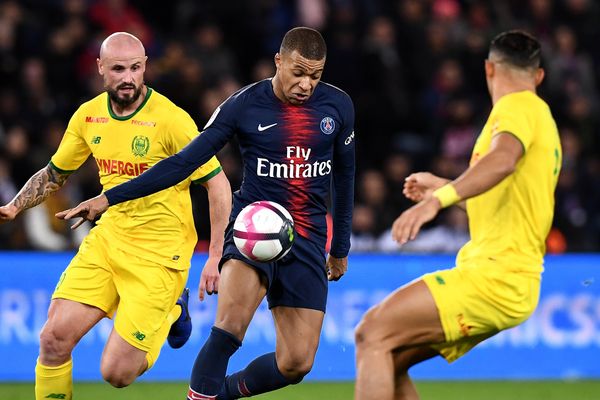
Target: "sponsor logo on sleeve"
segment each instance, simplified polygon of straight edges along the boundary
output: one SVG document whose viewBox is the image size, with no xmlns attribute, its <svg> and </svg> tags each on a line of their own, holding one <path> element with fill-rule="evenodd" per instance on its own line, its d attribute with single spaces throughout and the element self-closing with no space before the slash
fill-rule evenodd
<svg viewBox="0 0 600 400">
<path fill-rule="evenodd" d="M 345 145 L 349 145 L 354 139 L 355 134 L 353 130 L 352 133 L 345 139 L 344 143 Z"/>
</svg>

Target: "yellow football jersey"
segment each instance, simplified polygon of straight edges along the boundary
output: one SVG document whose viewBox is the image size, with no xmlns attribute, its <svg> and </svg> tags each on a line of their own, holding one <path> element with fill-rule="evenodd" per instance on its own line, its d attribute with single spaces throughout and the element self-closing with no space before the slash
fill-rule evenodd
<svg viewBox="0 0 600 400">
<path fill-rule="evenodd" d="M 457 266 L 468 263 L 472 265 L 479 263 L 487 265 L 494 261 L 512 270 L 521 271 L 542 272 L 545 249 L 545 240 L 550 229 L 553 218 L 554 206 L 554 192 L 561 166 L 562 152 L 557 127 L 547 104 L 534 93 L 529 90 L 505 95 L 495 104 L 487 121 L 474 147 L 471 162 L 471 166 L 489 152 L 492 139 L 495 135 L 504 132 L 514 135 L 523 145 L 524 153 L 513 173 L 497 185 L 483 194 L 467 200 L 467 209 L 471 239 L 460 251 L 457 257 Z"/>
<path fill-rule="evenodd" d="M 106 92 L 81 105 L 71 118 L 59 148 L 51 159 L 50 165 L 60 172 L 72 172 L 81 166 L 91 153 L 95 159 L 103 190 L 107 190 L 142 173 L 161 160 L 178 152 L 198 134 L 197 126 L 188 114 L 162 95 L 149 88 L 144 101 L 133 114 L 121 117 L 114 114 Z M 189 178 L 172 187 L 146 197 L 122 203 L 112 207 L 102 216 L 95 228 L 96 232 L 109 239 L 115 246 L 128 249 L 143 258 L 177 269 L 189 268 L 191 256 L 197 240 L 193 219 L 189 187 L 191 182 L 203 182 L 220 172 L 221 166 L 214 156 Z"/>
</svg>

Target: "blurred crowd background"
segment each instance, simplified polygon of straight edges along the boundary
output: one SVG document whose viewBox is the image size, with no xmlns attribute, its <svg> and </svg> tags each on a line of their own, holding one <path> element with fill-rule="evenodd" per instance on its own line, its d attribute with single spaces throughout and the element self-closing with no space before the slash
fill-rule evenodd
<svg viewBox="0 0 600 400">
<path fill-rule="evenodd" d="M 189 112 L 200 128 L 205 124 L 214 109 L 236 89 L 274 74 L 273 57 L 286 30 L 302 24 L 322 31 L 329 48 L 323 80 L 343 88 L 354 100 L 356 111 L 357 156 L 356 201 L 352 240 L 353 251 L 455 252 L 468 238 L 466 215 L 457 209 L 448 209 L 423 231 L 418 240 L 401 249 L 390 239 L 389 228 L 396 217 L 411 204 L 401 195 L 404 178 L 413 171 L 427 170 L 452 179 L 467 167 L 471 148 L 491 108 L 482 66 L 491 38 L 505 29 L 524 28 L 541 39 L 546 80 L 538 92 L 551 106 L 561 134 L 565 159 L 557 190 L 554 226 L 548 240 L 549 252 L 600 251 L 600 127 L 597 83 L 600 77 L 600 3 L 593 0 L 251 0 L 173 0 L 167 3 L 138 0 L 0 0 L 0 203 L 7 203 L 32 174 L 46 165 L 58 145 L 69 118 L 79 105 L 104 90 L 95 63 L 101 41 L 113 31 L 128 31 L 143 40 L 149 57 L 145 82 Z M 0 225 L 0 248 L 62 250 L 76 248 L 85 230 L 71 230 L 52 215 L 100 192 L 95 163 L 89 162 L 47 203 L 24 213 L 15 223 Z M 206 195 L 201 187 L 193 192 L 201 250 L 205 248 L 209 233 Z M 218 154 L 234 189 L 240 185 L 241 170 L 236 146 L 234 142 Z"/>
</svg>

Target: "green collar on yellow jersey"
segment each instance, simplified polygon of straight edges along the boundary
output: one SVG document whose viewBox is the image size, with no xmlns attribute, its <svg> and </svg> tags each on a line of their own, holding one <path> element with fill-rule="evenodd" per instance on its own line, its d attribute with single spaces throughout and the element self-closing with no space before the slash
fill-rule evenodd
<svg viewBox="0 0 600 400">
<path fill-rule="evenodd" d="M 147 92 L 145 97 L 143 101 L 140 105 L 134 112 L 129 115 L 125 116 L 118 116 L 113 112 L 110 101 L 110 95 L 109 97 L 107 93 L 107 105 L 109 113 L 112 118 L 120 121 L 124 121 L 129 119 L 136 115 L 145 105 L 148 101 L 153 91 L 151 87 L 147 87 Z"/>
</svg>

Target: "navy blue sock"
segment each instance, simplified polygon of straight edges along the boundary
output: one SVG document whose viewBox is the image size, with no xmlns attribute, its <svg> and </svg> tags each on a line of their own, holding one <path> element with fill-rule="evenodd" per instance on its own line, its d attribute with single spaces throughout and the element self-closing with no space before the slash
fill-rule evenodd
<svg viewBox="0 0 600 400">
<path fill-rule="evenodd" d="M 262 355 L 251 362 L 246 368 L 227 377 L 222 390 L 217 398 L 221 400 L 237 399 L 241 397 L 247 397 L 279 389 L 288 385 L 300 382 L 302 380 L 292 381 L 288 380 L 279 370 L 276 361 L 275 352 Z"/>
<path fill-rule="evenodd" d="M 211 333 L 199 353 L 194 364 L 190 381 L 190 389 L 194 392 L 209 396 L 216 396 L 223 385 L 229 359 L 241 345 L 241 341 L 232 334 L 226 331 L 213 326 L 211 330 Z"/>
</svg>

